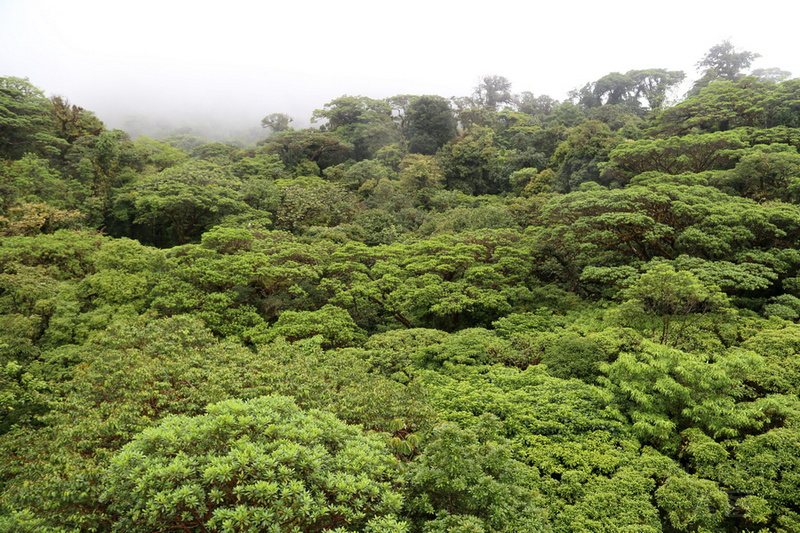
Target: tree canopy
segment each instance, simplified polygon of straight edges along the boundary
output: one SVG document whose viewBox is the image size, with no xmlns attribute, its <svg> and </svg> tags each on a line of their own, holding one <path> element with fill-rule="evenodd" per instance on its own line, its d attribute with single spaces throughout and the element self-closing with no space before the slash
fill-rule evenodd
<svg viewBox="0 0 800 533">
<path fill-rule="evenodd" d="M 211 140 L 181 130 L 151 139 L 108 128 L 91 112 L 59 95 L 48 97 L 25 78 L 0 77 L 0 531 L 49 533 L 135 531 L 442 533 L 514 532 L 791 533 L 800 529 L 800 82 L 779 69 L 751 69 L 757 56 L 725 42 L 710 49 L 698 64 L 701 77 L 686 96 L 676 94 L 685 73 L 659 67 L 613 72 L 581 86 L 563 101 L 515 88 L 503 75 L 481 76 L 475 89 L 463 96 L 400 94 L 386 98 L 344 95 L 320 106 L 307 129 L 285 114 L 266 109 L 258 142 Z"/>
</svg>

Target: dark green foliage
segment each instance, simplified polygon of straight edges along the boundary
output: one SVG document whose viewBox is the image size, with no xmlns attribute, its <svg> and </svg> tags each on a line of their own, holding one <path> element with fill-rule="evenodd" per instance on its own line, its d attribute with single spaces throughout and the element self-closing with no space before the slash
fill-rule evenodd
<svg viewBox="0 0 800 533">
<path fill-rule="evenodd" d="M 415 153 L 431 155 L 456 136 L 456 122 L 454 114 L 448 101 L 438 96 L 420 96 L 411 101 L 406 111 L 404 135 L 409 144 L 408 149 L 410 153 Z"/>
<path fill-rule="evenodd" d="M 230 175 L 215 163 L 200 161 L 191 161 L 168 169 L 135 183 L 125 199 L 132 207 L 130 217 L 135 225 L 150 227 L 168 227 L 170 232 L 166 234 L 146 236 L 156 244 L 174 243 L 183 244 L 196 237 L 216 223 L 225 215 L 243 212 L 249 207 L 243 202 L 240 181 Z"/>
<path fill-rule="evenodd" d="M 506 191 L 508 186 L 508 178 L 500 164 L 499 157 L 502 149 L 497 145 L 495 133 L 489 127 L 476 127 L 443 148 L 439 154 L 444 166 L 446 183 L 448 187 L 462 191 L 468 194 L 497 194 Z"/>
<path fill-rule="evenodd" d="M 344 95 L 326 104 L 323 109 L 315 110 L 311 120 L 327 120 L 322 130 L 332 132 L 337 137 L 352 145 L 354 159 L 359 160 L 372 158 L 381 147 L 391 144 L 397 141 L 399 137 L 399 132 L 391 116 L 391 106 L 386 101 L 376 100 L 367 97 Z"/>
<path fill-rule="evenodd" d="M 631 70 L 624 74 L 616 72 L 607 75 L 594 82 L 585 85 L 580 91 L 576 91 L 574 95 L 580 105 L 586 108 L 591 108 L 599 106 L 623 106 L 627 108 L 628 112 L 643 115 L 645 111 L 657 111 L 662 107 L 666 99 L 666 94 L 669 89 L 683 81 L 685 73 L 681 71 L 668 71 L 664 69 L 650 69 L 648 70 Z M 643 101 L 647 103 L 646 107 L 642 106 Z"/>
<path fill-rule="evenodd" d="M 56 125 L 51 114 L 51 102 L 45 98 L 42 91 L 29 83 L 28 78 L 0 77 L 0 156 L 4 159 L 18 159 L 27 152 L 50 156 L 57 156 L 61 150 L 67 147 L 68 142 L 56 136 Z"/>
</svg>

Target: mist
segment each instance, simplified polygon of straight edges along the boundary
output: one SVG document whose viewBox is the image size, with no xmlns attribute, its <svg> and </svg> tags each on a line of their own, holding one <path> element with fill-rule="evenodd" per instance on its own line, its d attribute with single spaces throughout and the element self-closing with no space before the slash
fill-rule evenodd
<svg viewBox="0 0 800 533">
<path fill-rule="evenodd" d="M 313 110 L 344 94 L 383 98 L 399 94 L 434 94 L 446 97 L 470 95 L 482 75 L 503 75 L 512 82 L 514 92 L 528 91 L 564 101 L 570 91 L 611 72 L 650 68 L 684 70 L 690 80 L 698 78 L 694 65 L 711 46 L 729 38 L 737 48 L 762 54 L 754 68 L 778 67 L 800 75 L 800 56 L 794 54 L 792 18 L 755 10 L 746 16 L 693 2 L 675 1 L 670 10 L 626 0 L 610 7 L 591 2 L 521 6 L 509 0 L 499 0 L 490 11 L 417 0 L 392 5 L 350 0 L 335 3 L 315 1 L 255 4 L 240 0 L 221 3 L 142 0 L 136 3 L 78 0 L 69 3 L 44 0 L 0 1 L 0 75 L 26 77 L 48 95 L 59 95 L 94 113 L 110 127 L 153 136 L 187 128 L 212 139 L 257 138 L 266 135 L 259 122 L 271 112 L 292 115 L 294 128 L 308 127 Z"/>
</svg>

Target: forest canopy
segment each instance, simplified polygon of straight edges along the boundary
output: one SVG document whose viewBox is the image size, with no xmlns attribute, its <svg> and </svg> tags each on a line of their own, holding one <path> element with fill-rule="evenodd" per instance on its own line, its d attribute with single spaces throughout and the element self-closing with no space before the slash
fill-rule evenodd
<svg viewBox="0 0 800 533">
<path fill-rule="evenodd" d="M 800 81 L 777 69 L 748 71 L 756 55 L 725 42 L 708 50 L 686 95 L 675 96 L 688 74 L 659 67 L 610 73 L 577 89 L 565 100 L 519 91 L 504 76 L 484 75 L 469 96 L 401 95 L 380 99 L 348 94 L 319 105 L 310 128 L 293 129 L 293 116 L 267 109 L 258 143 L 212 141 L 177 131 L 156 140 L 106 128 L 100 117 L 17 76 L 0 80 L 0 532 L 143 531 L 444 533 L 513 532 L 800 532 Z"/>
</svg>

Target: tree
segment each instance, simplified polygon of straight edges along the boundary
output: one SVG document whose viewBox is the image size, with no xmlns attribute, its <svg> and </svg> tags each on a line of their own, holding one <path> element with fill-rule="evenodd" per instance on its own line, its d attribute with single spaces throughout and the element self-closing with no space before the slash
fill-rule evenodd
<svg viewBox="0 0 800 533">
<path fill-rule="evenodd" d="M 406 193 L 420 194 L 427 190 L 438 189 L 444 186 L 444 171 L 434 157 L 418 154 L 408 154 L 401 162 L 398 177 L 403 188 Z"/>
<path fill-rule="evenodd" d="M 343 162 L 352 156 L 353 145 L 329 132 L 323 131 L 309 130 L 296 131 L 290 130 L 274 133 L 259 143 L 264 154 L 277 154 L 288 171 L 294 170 L 307 162 L 313 162 L 319 170 L 323 170 L 327 167 Z"/>
<path fill-rule="evenodd" d="M 751 73 L 751 75 L 757 78 L 762 82 L 767 82 L 778 83 L 786 80 L 790 78 L 792 74 L 791 72 L 783 70 L 777 67 L 769 67 L 771 68 L 754 69 Z"/>
<path fill-rule="evenodd" d="M 204 143 L 195 147 L 191 150 L 190 155 L 193 158 L 213 162 L 222 165 L 232 163 L 240 157 L 240 150 L 232 144 L 214 141 Z"/>
<path fill-rule="evenodd" d="M 179 253 L 171 254 L 153 292 L 154 297 L 153 308 L 162 314 L 168 316 L 188 313 L 201 318 L 216 335 L 232 338 L 242 338 L 245 331 L 276 319 L 281 312 L 288 310 L 306 310 L 311 305 L 306 294 L 316 284 L 324 264 L 326 248 L 296 242 L 289 233 L 226 227 L 217 227 L 203 234 L 200 244 L 184 246 Z"/>
<path fill-rule="evenodd" d="M 718 312 L 729 305 L 727 298 L 717 287 L 704 285 L 691 273 L 684 271 L 675 271 L 670 265 L 659 265 L 642 275 L 629 289 L 624 290 L 622 296 L 628 300 L 620 310 L 626 324 L 645 330 L 657 342 L 674 346 L 684 341 L 693 334 Z"/>
<path fill-rule="evenodd" d="M 496 135 L 490 127 L 473 127 L 467 133 L 445 146 L 439 154 L 439 161 L 445 173 L 446 184 L 448 188 L 458 189 L 468 194 L 478 195 L 485 194 L 497 194 L 507 189 L 507 177 L 501 167 L 501 150 L 497 143 Z"/>
<path fill-rule="evenodd" d="M 395 142 L 400 133 L 392 117 L 392 107 L 388 102 L 361 96 L 352 96 L 344 95 L 326 104 L 323 108 L 315 110 L 312 116 L 312 122 L 323 120 L 328 121 L 322 127 L 323 131 L 333 132 L 336 136 L 353 145 L 355 160 L 370 159 L 381 147 Z"/>
<path fill-rule="evenodd" d="M 743 71 L 749 68 L 753 61 L 761 55 L 747 51 L 738 51 L 728 39 L 716 45 L 712 46 L 706 54 L 696 65 L 703 74 L 701 78 L 695 82 L 690 94 L 696 94 L 704 87 L 708 86 L 711 82 L 719 80 L 726 81 L 738 81 L 744 76 Z"/>
<path fill-rule="evenodd" d="M 606 124 L 595 120 L 586 121 L 570 130 L 565 140 L 558 145 L 551 159 L 551 165 L 558 170 L 554 185 L 560 192 L 570 192 L 582 183 L 589 181 L 601 182 L 600 165 L 605 162 L 610 151 L 622 141 L 619 135 L 614 133 Z"/>
<path fill-rule="evenodd" d="M 330 227 L 349 222 L 352 218 L 362 207 L 354 194 L 338 184 L 325 181 L 320 178 L 309 177 L 290 180 L 282 180 L 277 184 L 280 192 L 280 202 L 275 214 L 275 226 L 284 230 L 301 232 L 311 226 L 326 226 Z"/>
<path fill-rule="evenodd" d="M 62 208 L 74 209 L 80 206 L 81 200 L 85 198 L 86 192 L 77 181 L 67 179 L 46 159 L 28 152 L 19 159 L 0 164 L 0 190 L 2 190 L 2 199 L 0 199 L 0 213 L 20 203 L 33 203 L 46 202 L 53 208 Z"/>
<path fill-rule="evenodd" d="M 246 348 L 225 342 L 219 343 L 199 320 L 184 317 L 147 322 L 136 320 L 120 321 L 74 351 L 64 350 L 52 356 L 54 370 L 72 358 L 72 368 L 59 370 L 69 378 L 59 385 L 60 400 L 36 433 L 17 433 L 0 442 L 6 461 L 0 463 L 4 485 L 4 501 L 19 508 L 36 509 L 37 515 L 53 528 L 75 529 L 94 528 L 108 518 L 106 507 L 99 502 L 109 456 L 132 439 L 137 433 L 168 414 L 200 415 L 207 404 L 235 397 L 250 398 L 264 394 L 268 390 L 257 383 L 260 363 Z"/>
<path fill-rule="evenodd" d="M 666 109 L 656 118 L 655 133 L 664 137 L 694 133 L 725 131 L 741 127 L 762 128 L 781 125 L 795 126 L 798 122 L 797 108 L 798 88 L 789 82 L 778 84 L 758 81 L 750 76 L 737 81 L 719 80 L 703 88 L 680 103 Z"/>
<path fill-rule="evenodd" d="M 249 207 L 242 201 L 241 184 L 239 180 L 231 176 L 216 164 L 204 161 L 193 160 L 174 167 L 170 167 L 155 175 L 146 177 L 133 185 L 129 196 L 117 199 L 131 201 L 133 209 L 133 223 L 147 227 L 149 235 L 158 236 L 156 240 L 162 242 L 171 242 L 170 238 L 163 235 L 173 232 L 175 243 L 184 244 L 221 219 L 224 215 L 246 211 Z"/>
<path fill-rule="evenodd" d="M 133 143 L 132 147 L 141 165 L 136 169 L 145 173 L 152 172 L 159 172 L 169 167 L 174 166 L 184 161 L 188 158 L 188 154 L 184 151 L 166 142 L 153 139 L 143 136 L 139 136 Z"/>
<path fill-rule="evenodd" d="M 335 255 L 328 270 L 342 282 L 330 302 L 352 308 L 356 313 L 355 319 L 385 320 L 390 324 L 396 320 L 406 327 L 434 327 L 445 330 L 488 325 L 517 305 L 523 305 L 529 293 L 525 288 L 512 287 L 526 276 L 522 250 L 514 245 L 522 237 L 515 230 L 498 229 L 462 233 L 458 235 L 443 235 L 407 245 L 395 244 L 385 249 L 356 251 L 347 246 Z"/>
<path fill-rule="evenodd" d="M 492 111 L 497 111 L 500 106 L 509 104 L 513 101 L 511 90 L 512 83 L 505 77 L 496 75 L 487 75 L 481 77 L 479 83 L 475 88 L 474 93 L 475 101 L 479 106 Z"/>
<path fill-rule="evenodd" d="M 323 347 L 329 348 L 350 346 L 360 344 L 365 338 L 364 331 L 360 331 L 346 310 L 329 304 L 316 311 L 286 311 L 279 316 L 277 321 L 260 336 L 258 342 L 268 342 L 280 336 L 284 337 L 290 341 L 319 336 Z"/>
<path fill-rule="evenodd" d="M 69 100 L 61 96 L 53 96 L 50 100 L 52 107 L 52 113 L 55 120 L 56 131 L 58 132 L 59 136 L 71 143 L 81 136 L 91 135 L 96 136 L 105 130 L 103 123 L 92 113 L 74 104 L 70 104 Z"/>
<path fill-rule="evenodd" d="M 85 218 L 84 214 L 75 210 L 64 210 L 58 209 L 47 203 L 39 202 L 35 203 L 27 203 L 7 209 L 7 216 L 0 216 L 0 236 L 26 235 L 31 236 L 41 233 L 52 233 L 59 229 L 80 227 Z"/>
<path fill-rule="evenodd" d="M 537 476 L 535 470 L 515 459 L 508 441 L 493 433 L 498 421 L 487 415 L 476 428 L 461 429 L 455 423 L 446 423 L 434 429 L 420 456 L 409 465 L 406 480 L 409 494 L 407 512 L 418 526 L 432 533 L 464 533 L 479 531 L 534 533 L 549 530 L 546 515 L 543 511 L 541 497 L 536 489 Z"/>
<path fill-rule="evenodd" d="M 320 532 L 342 527 L 352 531 L 368 531 L 378 518 L 393 519 L 401 508 L 402 496 L 393 489 L 399 478 L 398 462 L 379 437 L 363 434 L 360 428 L 348 426 L 329 413 L 315 410 L 303 412 L 287 397 L 265 396 L 248 401 L 232 400 L 207 406 L 207 414 L 195 417 L 179 416 L 166 419 L 160 425 L 144 431 L 114 457 L 108 470 L 103 498 L 114 518 L 114 529 L 143 533 L 166 527 L 178 529 L 202 528 L 207 531 L 261 531 L 266 527 L 288 532 Z"/>
<path fill-rule="evenodd" d="M 630 419 L 630 429 L 644 443 L 674 457 L 685 439 L 689 440 L 686 429 L 718 441 L 740 437 L 761 427 L 768 415 L 752 402 L 747 380 L 762 362 L 760 357 L 746 350 L 734 349 L 712 356 L 706 353 L 687 352 L 645 341 L 638 350 L 620 354 L 616 361 L 602 365 L 601 369 L 606 376 L 598 381 L 616 397 L 616 404 Z"/>
<path fill-rule="evenodd" d="M 408 149 L 410 153 L 416 153 L 428 155 L 432 155 L 445 144 L 455 138 L 457 132 L 455 116 L 449 102 L 440 96 L 422 96 L 412 99 L 407 109 L 405 120 L 404 135 L 409 144 Z"/>
<path fill-rule="evenodd" d="M 581 90 L 573 92 L 573 97 L 577 99 L 579 104 L 585 108 L 589 108 L 607 105 L 616 105 L 624 107 L 629 113 L 642 115 L 646 110 L 657 111 L 662 107 L 666 99 L 666 94 L 668 90 L 682 82 L 686 75 L 681 71 L 669 71 L 665 69 L 649 69 L 645 70 L 632 70 L 623 74 L 616 72 L 611 73 L 593 82 L 586 84 Z M 647 110 L 642 107 L 642 100 L 647 102 Z"/>
<path fill-rule="evenodd" d="M 732 168 L 741 149 L 747 146 L 740 131 L 732 131 L 678 136 L 661 139 L 644 139 L 621 143 L 615 146 L 608 155 L 610 164 L 605 167 L 603 173 L 608 176 L 618 175 L 626 181 L 636 174 L 652 171 L 676 175 L 686 173 L 699 173 L 710 170 L 723 170 Z"/>
<path fill-rule="evenodd" d="M 542 95 L 536 96 L 532 93 L 528 91 L 524 91 L 516 97 L 516 106 L 519 111 L 526 114 L 543 119 L 551 113 L 558 102 L 548 95 Z"/>
<path fill-rule="evenodd" d="M 52 103 L 44 97 L 43 92 L 31 84 L 27 78 L 7 77 L 0 77 L 0 157 L 15 159 L 30 151 L 51 157 L 58 156 L 68 145 L 67 141 L 56 136 L 56 129 L 52 112 Z"/>
<path fill-rule="evenodd" d="M 736 81 L 743 76 L 742 72 L 750 67 L 751 63 L 761 55 L 759 54 L 747 51 L 737 51 L 733 44 L 728 40 L 723 41 L 723 42 L 711 47 L 704 57 L 697 64 L 698 69 L 705 69 L 704 73 L 712 73 L 715 79 L 721 79 L 731 81 Z"/>
<path fill-rule="evenodd" d="M 294 119 L 286 114 L 280 113 L 273 113 L 264 117 L 261 122 L 263 128 L 269 128 L 272 133 L 290 130 L 291 129 L 289 125 Z"/>
<path fill-rule="evenodd" d="M 770 145 L 759 149 L 755 149 L 740 159 L 726 183 L 733 186 L 741 195 L 760 201 L 776 199 L 787 201 L 797 198 L 798 182 L 800 175 L 800 156 L 794 147 L 788 147 L 784 145 Z"/>
</svg>

